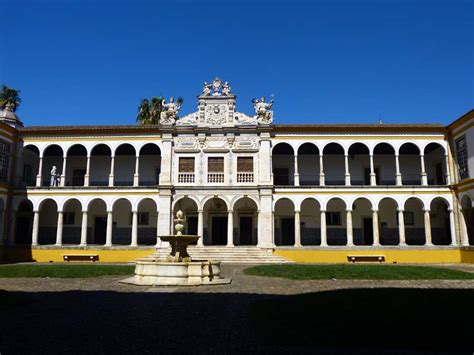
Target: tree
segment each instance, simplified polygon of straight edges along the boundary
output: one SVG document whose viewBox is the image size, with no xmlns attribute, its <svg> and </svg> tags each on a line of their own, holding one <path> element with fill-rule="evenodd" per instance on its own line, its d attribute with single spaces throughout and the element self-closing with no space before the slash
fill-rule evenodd
<svg viewBox="0 0 474 355">
<path fill-rule="evenodd" d="M 6 108 L 4 107 L 10 106 L 12 109 L 14 113 L 18 107 L 21 103 L 21 99 L 19 96 L 20 91 L 12 88 L 7 87 L 6 85 L 2 85 L 2 88 L 0 92 L 0 107 L 2 110 Z"/>
<path fill-rule="evenodd" d="M 159 123 L 160 115 L 162 111 L 163 107 L 162 106 L 164 99 L 163 97 L 152 97 L 150 102 L 148 99 L 143 99 L 140 104 L 139 109 L 138 107 L 139 112 L 137 116 L 137 120 L 140 124 L 145 125 L 154 125 Z"/>
</svg>

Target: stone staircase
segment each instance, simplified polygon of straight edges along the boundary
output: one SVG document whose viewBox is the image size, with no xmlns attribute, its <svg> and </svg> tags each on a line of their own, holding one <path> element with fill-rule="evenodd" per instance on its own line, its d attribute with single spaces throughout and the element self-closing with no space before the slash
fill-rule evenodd
<svg viewBox="0 0 474 355">
<path fill-rule="evenodd" d="M 224 263 L 247 264 L 266 264 L 289 263 L 290 261 L 274 254 L 272 249 L 261 249 L 257 247 L 239 247 L 212 246 L 198 247 L 192 246 L 188 248 L 188 252 L 191 257 L 196 260 L 213 260 L 220 261 Z M 157 248 L 155 253 L 142 259 L 150 258 L 150 259 L 158 257 L 160 259 L 164 259 L 170 252 L 170 248 Z"/>
</svg>

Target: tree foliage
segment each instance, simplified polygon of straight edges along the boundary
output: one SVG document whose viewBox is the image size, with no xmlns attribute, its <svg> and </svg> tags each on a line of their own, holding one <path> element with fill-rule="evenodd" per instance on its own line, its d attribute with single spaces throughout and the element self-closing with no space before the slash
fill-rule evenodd
<svg viewBox="0 0 474 355">
<path fill-rule="evenodd" d="M 140 104 L 138 110 L 137 120 L 140 124 L 145 125 L 153 125 L 158 124 L 160 118 L 160 114 L 163 109 L 163 105 L 164 97 L 152 97 L 151 100 L 143 99 Z"/>
<path fill-rule="evenodd" d="M 7 87 L 6 85 L 2 85 L 2 89 L 0 91 L 0 108 L 4 110 L 7 105 L 11 106 L 13 111 L 17 111 L 16 110 L 21 103 L 21 99 L 19 95 L 20 91 L 12 88 Z"/>
</svg>

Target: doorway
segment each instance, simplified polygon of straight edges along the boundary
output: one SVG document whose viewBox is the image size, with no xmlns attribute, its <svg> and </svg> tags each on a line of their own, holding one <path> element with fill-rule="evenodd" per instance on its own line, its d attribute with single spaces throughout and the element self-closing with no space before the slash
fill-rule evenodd
<svg viewBox="0 0 474 355">
<path fill-rule="evenodd" d="M 372 245 L 373 243 L 373 222 L 372 218 L 363 218 L 363 245 Z"/>
<path fill-rule="evenodd" d="M 95 222 L 94 235 L 93 244 L 105 244 L 106 240 L 107 221 L 107 217 L 95 217 Z"/>
<path fill-rule="evenodd" d="M 295 241 L 295 230 L 294 226 L 295 222 L 294 218 L 282 218 L 281 221 L 281 230 L 282 236 L 281 234 L 282 245 L 294 245 Z"/>
<path fill-rule="evenodd" d="M 239 245 L 253 245 L 253 218 L 250 216 L 241 216 L 239 222 L 239 238 L 240 240 Z"/>
<path fill-rule="evenodd" d="M 211 244 L 214 245 L 226 245 L 227 243 L 227 217 L 221 216 L 212 216 L 211 221 L 212 226 L 211 229 Z"/>
</svg>

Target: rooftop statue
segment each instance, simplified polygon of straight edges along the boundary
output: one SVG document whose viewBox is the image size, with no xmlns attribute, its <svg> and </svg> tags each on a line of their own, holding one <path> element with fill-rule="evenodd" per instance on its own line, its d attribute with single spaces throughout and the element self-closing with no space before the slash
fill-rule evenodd
<svg viewBox="0 0 474 355">
<path fill-rule="evenodd" d="M 165 125 L 173 125 L 176 121 L 179 110 L 180 109 L 182 100 L 179 99 L 175 101 L 173 97 L 171 97 L 168 104 L 164 99 L 162 102 L 162 110 L 160 114 L 160 124 Z"/>
<path fill-rule="evenodd" d="M 252 102 L 254 106 L 258 123 L 263 124 L 271 124 L 273 120 L 273 111 L 271 110 L 274 101 L 273 96 L 273 94 L 269 102 L 267 104 L 265 97 L 261 97 L 260 99 L 253 99 Z"/>
<path fill-rule="evenodd" d="M 212 81 L 214 82 L 210 83 L 204 82 L 203 88 L 201 96 L 231 96 L 231 88 L 229 82 L 222 83 L 222 81 L 217 77 Z"/>
</svg>

